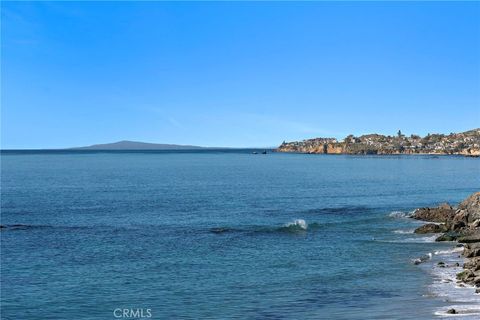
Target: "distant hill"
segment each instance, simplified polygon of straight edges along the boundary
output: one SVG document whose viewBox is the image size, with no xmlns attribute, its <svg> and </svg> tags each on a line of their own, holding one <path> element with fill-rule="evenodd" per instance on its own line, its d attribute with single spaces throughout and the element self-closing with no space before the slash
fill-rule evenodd
<svg viewBox="0 0 480 320">
<path fill-rule="evenodd" d="M 179 150 L 198 149 L 202 149 L 205 147 L 187 145 L 165 144 L 147 143 L 143 142 L 129 141 L 125 140 L 121 141 L 112 143 L 101 144 L 97 144 L 89 146 L 72 148 L 70 149 L 79 150 Z"/>
</svg>

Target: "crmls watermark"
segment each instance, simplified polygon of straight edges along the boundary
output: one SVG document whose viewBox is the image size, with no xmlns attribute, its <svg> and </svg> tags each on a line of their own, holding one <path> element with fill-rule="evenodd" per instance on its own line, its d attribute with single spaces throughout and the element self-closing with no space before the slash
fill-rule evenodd
<svg viewBox="0 0 480 320">
<path fill-rule="evenodd" d="M 149 308 L 118 308 L 114 309 L 113 314 L 115 318 L 132 319 L 151 318 L 152 316 L 152 310 Z"/>
</svg>

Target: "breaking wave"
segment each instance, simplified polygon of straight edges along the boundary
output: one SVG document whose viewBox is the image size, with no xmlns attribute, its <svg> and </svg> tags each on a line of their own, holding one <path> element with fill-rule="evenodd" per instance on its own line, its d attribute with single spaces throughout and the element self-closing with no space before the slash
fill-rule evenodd
<svg viewBox="0 0 480 320">
<path fill-rule="evenodd" d="M 256 233 L 254 234 L 263 233 L 273 233 L 277 232 L 290 233 L 304 233 L 304 232 L 316 230 L 320 228 L 320 224 L 315 222 L 309 224 L 303 219 L 294 219 L 296 220 L 286 223 L 279 227 L 261 226 L 249 226 L 242 228 L 221 227 L 217 227 L 209 229 L 210 232 L 216 234 L 232 233 L 236 232 L 239 233 Z"/>
<path fill-rule="evenodd" d="M 284 225 L 286 227 L 298 227 L 305 230 L 308 228 L 308 225 L 305 220 L 301 219 L 297 219 L 292 222 L 290 222 Z"/>
<path fill-rule="evenodd" d="M 411 214 L 410 212 L 396 211 L 392 211 L 388 216 L 392 218 L 407 218 L 411 216 Z"/>
<path fill-rule="evenodd" d="M 415 229 L 401 229 L 397 230 L 392 231 L 397 234 L 413 234 Z"/>
<path fill-rule="evenodd" d="M 438 250 L 433 253 L 436 255 L 446 255 L 455 253 L 459 253 L 463 251 L 463 246 L 461 247 L 456 247 L 452 249 L 446 250 Z"/>
<path fill-rule="evenodd" d="M 433 255 L 432 253 L 428 253 L 418 258 L 412 259 L 412 263 L 416 265 L 420 264 L 427 261 L 431 259 Z"/>
</svg>

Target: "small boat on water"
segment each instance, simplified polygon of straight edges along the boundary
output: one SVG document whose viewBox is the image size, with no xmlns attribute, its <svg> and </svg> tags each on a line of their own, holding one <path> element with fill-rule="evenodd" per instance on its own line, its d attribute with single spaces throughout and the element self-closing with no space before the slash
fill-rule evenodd
<svg viewBox="0 0 480 320">
<path fill-rule="evenodd" d="M 265 150 L 261 153 L 263 154 L 267 154 L 267 151 Z"/>
<path fill-rule="evenodd" d="M 258 152 L 254 151 L 253 150 L 252 154 L 258 154 Z"/>
</svg>

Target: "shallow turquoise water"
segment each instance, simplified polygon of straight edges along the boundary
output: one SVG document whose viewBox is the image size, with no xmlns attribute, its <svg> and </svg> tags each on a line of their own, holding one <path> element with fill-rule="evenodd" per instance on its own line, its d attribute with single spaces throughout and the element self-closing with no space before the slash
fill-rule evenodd
<svg viewBox="0 0 480 320">
<path fill-rule="evenodd" d="M 399 233 L 414 228 L 418 223 L 391 214 L 446 201 L 456 203 L 480 188 L 480 160 L 471 158 L 418 156 L 346 156 L 283 154 L 253 155 L 249 151 L 209 152 L 150 152 L 120 153 L 70 152 L 2 153 L 1 216 L 3 225 L 23 224 L 28 227 L 8 228 L 1 232 L 1 319 L 115 319 L 113 311 L 117 308 L 149 308 L 154 319 L 246 318 L 263 319 L 402 319 L 434 318 L 433 313 L 447 304 L 428 291 L 432 280 L 425 268 L 413 265 L 411 258 L 453 245 L 427 242 L 424 236 Z M 299 226 L 285 227 L 297 219 L 303 219 L 308 226 L 305 231 Z"/>
</svg>

